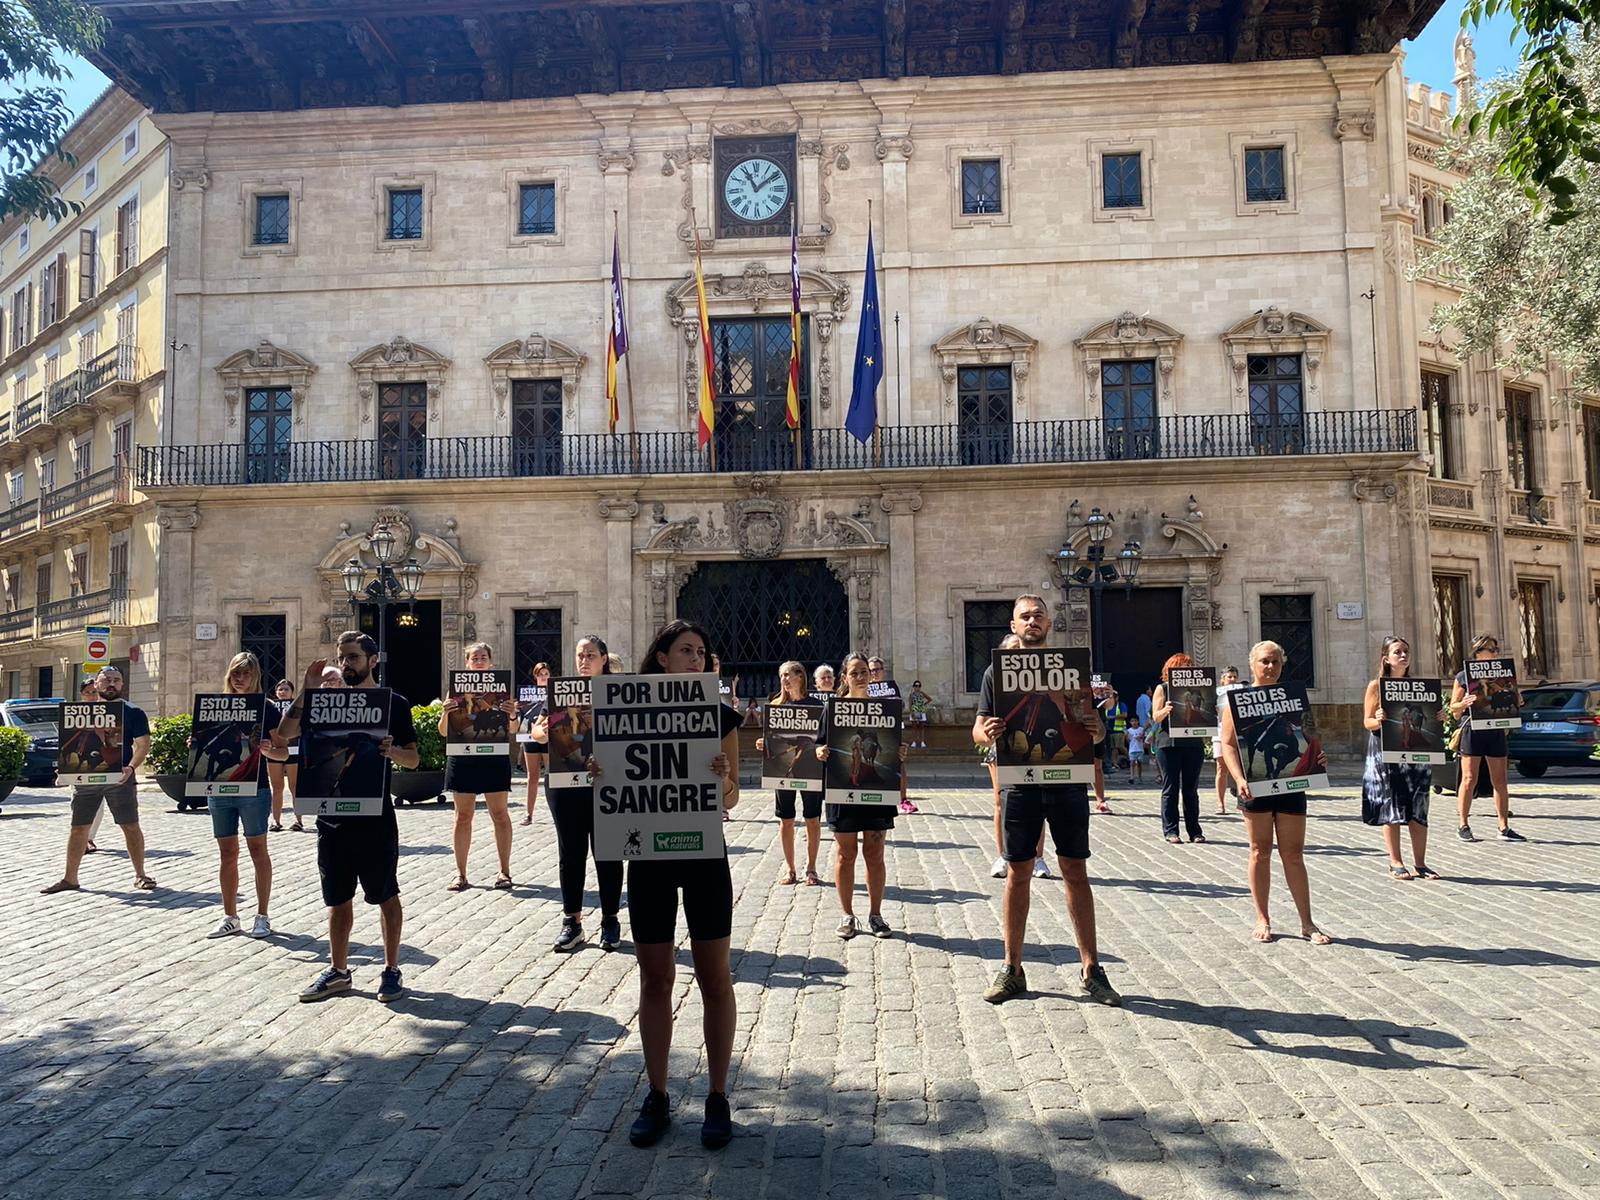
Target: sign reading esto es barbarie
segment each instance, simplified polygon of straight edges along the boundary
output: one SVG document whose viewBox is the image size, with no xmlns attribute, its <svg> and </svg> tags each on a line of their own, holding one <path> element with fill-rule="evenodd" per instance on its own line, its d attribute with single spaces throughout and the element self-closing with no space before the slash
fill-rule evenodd
<svg viewBox="0 0 1600 1200">
<path fill-rule="evenodd" d="M 593 676 L 593 756 L 600 771 L 593 786 L 594 822 L 594 854 L 596 861 L 636 861 L 720 858 L 724 856 L 722 782 L 710 766 L 721 750 L 721 702 L 717 677 L 712 674 L 651 674 Z"/>
<path fill-rule="evenodd" d="M 999 782 L 1004 785 L 1093 784 L 1095 747 L 1094 726 L 1095 712 L 1088 651 L 1079 649 L 1019 649 L 995 651 L 991 667 L 995 716 L 1003 720 L 1006 727 L 995 747 Z"/>
<path fill-rule="evenodd" d="M 263 716 L 266 705 L 264 694 L 196 694 L 194 704 L 185 795 L 192 797 L 213 797 L 255 796 L 260 775 Z"/>
<path fill-rule="evenodd" d="M 1240 687 L 1227 694 L 1234 721 L 1239 751 L 1252 796 L 1287 795 L 1325 789 L 1328 785 L 1325 756 L 1315 729 L 1304 685 L 1280 684 Z"/>
</svg>

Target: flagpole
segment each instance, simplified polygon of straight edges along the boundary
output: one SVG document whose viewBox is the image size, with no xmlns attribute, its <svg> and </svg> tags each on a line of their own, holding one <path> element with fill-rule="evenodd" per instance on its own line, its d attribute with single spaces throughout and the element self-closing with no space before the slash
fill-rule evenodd
<svg viewBox="0 0 1600 1200">
<path fill-rule="evenodd" d="M 710 343 L 709 317 L 704 301 L 703 263 L 701 257 L 701 244 L 696 209 L 691 204 L 691 222 L 695 236 L 696 271 L 700 330 L 700 368 L 698 373 L 702 380 L 701 385 L 709 396 L 712 410 L 712 420 L 707 445 L 709 452 L 709 464 L 712 474 L 717 472 L 717 457 L 715 419 L 715 400 L 714 383 L 709 374 L 712 364 L 705 352 Z M 696 399 L 696 410 L 699 414 L 699 394 Z"/>
<path fill-rule="evenodd" d="M 874 465 L 881 468 L 883 453 L 881 430 L 882 424 L 879 418 L 878 398 L 875 388 L 872 400 L 874 412 L 873 441 Z M 872 297 L 881 304 L 881 296 L 877 288 L 877 279 L 869 275 L 864 282 L 864 290 L 870 288 Z M 873 200 L 868 197 L 868 228 L 870 241 L 873 225 Z"/>
<path fill-rule="evenodd" d="M 792 343 L 791 354 L 799 362 L 801 347 L 799 338 L 801 323 L 799 312 L 799 302 L 797 294 L 793 299 L 794 316 L 792 322 Z M 803 420 L 797 420 L 791 432 L 796 468 L 803 468 L 804 464 L 801 448 L 801 440 L 800 435 Z M 794 249 L 794 270 L 798 272 L 797 213 L 796 205 L 791 203 L 791 233 Z M 799 402 L 799 390 L 796 386 L 796 406 L 798 412 Z"/>
<path fill-rule="evenodd" d="M 628 391 L 628 418 L 632 469 L 637 474 L 640 467 L 640 457 L 635 416 L 634 391 L 631 375 L 631 367 L 632 357 L 631 353 L 624 356 L 624 376 Z M 618 210 L 613 209 L 614 227 L 614 244 L 620 237 L 620 226 Z M 622 285 L 619 278 L 618 284 L 619 290 Z"/>
</svg>

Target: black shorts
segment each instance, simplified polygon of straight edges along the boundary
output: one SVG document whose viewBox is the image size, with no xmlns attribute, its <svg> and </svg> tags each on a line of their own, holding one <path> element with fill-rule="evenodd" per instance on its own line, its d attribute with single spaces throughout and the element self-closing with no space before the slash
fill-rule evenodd
<svg viewBox="0 0 1600 1200">
<path fill-rule="evenodd" d="M 1013 786 L 1004 793 L 1003 805 L 1004 857 L 1009 862 L 1030 862 L 1034 860 L 1042 831 L 1048 822 L 1058 858 L 1086 860 L 1090 857 L 1088 787 L 1082 783 L 1050 786 Z"/>
<path fill-rule="evenodd" d="M 1252 814 L 1262 814 L 1267 813 L 1304 816 L 1307 814 L 1307 797 L 1303 792 L 1286 795 L 1254 795 L 1248 800 L 1241 796 L 1236 800 L 1240 811 Z"/>
<path fill-rule="evenodd" d="M 509 792 L 511 780 L 511 759 L 509 755 L 486 755 L 482 757 L 452 756 L 447 758 L 444 791 L 451 793 L 482 795 Z"/>
<path fill-rule="evenodd" d="M 832 833 L 844 833 L 887 832 L 894 828 L 897 807 L 890 805 L 829 804 L 825 808 L 827 823 Z"/>
<path fill-rule="evenodd" d="M 1469 722 L 1463 730 L 1458 751 L 1459 757 L 1478 756 L 1489 758 L 1506 758 L 1508 754 L 1508 744 L 1507 731 L 1496 729 L 1475 729 Z"/>
<path fill-rule="evenodd" d="M 676 861 L 629 861 L 627 865 L 627 902 L 632 939 L 638 945 L 675 943 L 680 889 L 690 941 L 707 941 L 730 937 L 733 899 L 729 861 L 725 858 Z"/>
<path fill-rule="evenodd" d="M 820 819 L 823 803 L 821 791 L 811 791 L 799 793 L 791 789 L 777 789 L 775 793 L 775 815 L 781 820 L 792 820 L 796 818 L 796 796 L 802 797 L 802 811 L 805 820 Z"/>
<path fill-rule="evenodd" d="M 327 824 L 323 818 L 317 820 L 317 861 L 324 903 L 329 907 L 336 907 L 353 900 L 359 882 L 366 903 L 376 905 L 400 895 L 397 874 L 399 851 L 398 823 L 394 812 L 390 810 L 377 817 L 345 817 L 336 825 Z"/>
</svg>

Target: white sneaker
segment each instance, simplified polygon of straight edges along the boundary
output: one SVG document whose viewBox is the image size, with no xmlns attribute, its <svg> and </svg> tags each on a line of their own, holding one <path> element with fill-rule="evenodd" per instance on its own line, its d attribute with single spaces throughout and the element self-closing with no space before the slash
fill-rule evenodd
<svg viewBox="0 0 1600 1200">
<path fill-rule="evenodd" d="M 273 932 L 268 916 L 264 914 L 257 914 L 254 918 L 249 936 L 253 938 L 262 938 L 270 936 Z"/>
<path fill-rule="evenodd" d="M 997 857 L 991 869 L 990 873 L 992 878 L 1002 879 L 1006 877 L 1008 873 L 1008 862 L 1002 857 Z"/>
<path fill-rule="evenodd" d="M 233 915 L 226 915 L 213 930 L 206 935 L 208 939 L 225 937 L 242 933 L 242 926 L 238 917 Z"/>
<path fill-rule="evenodd" d="M 1047 862 L 1042 856 L 1036 859 L 1033 873 L 1035 878 L 1050 878 L 1051 876 Z"/>
</svg>

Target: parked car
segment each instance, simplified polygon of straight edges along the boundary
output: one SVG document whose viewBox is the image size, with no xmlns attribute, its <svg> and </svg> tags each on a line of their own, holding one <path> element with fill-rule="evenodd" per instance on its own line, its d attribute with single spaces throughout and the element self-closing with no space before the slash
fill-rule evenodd
<svg viewBox="0 0 1600 1200">
<path fill-rule="evenodd" d="M 1600 681 L 1546 684 L 1524 689 L 1520 728 L 1508 733 L 1508 756 L 1521 776 L 1538 779 L 1552 766 L 1583 766 L 1592 764 L 1592 755 L 1600 741 Z"/>
<path fill-rule="evenodd" d="M 23 774 L 25 785 L 33 787 L 49 787 L 54 785 L 58 762 L 58 722 L 60 698 L 0 701 L 0 724 L 20 729 L 32 738 L 32 745 L 25 755 Z"/>
</svg>

